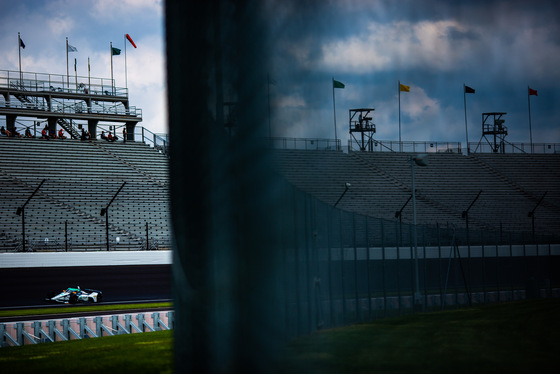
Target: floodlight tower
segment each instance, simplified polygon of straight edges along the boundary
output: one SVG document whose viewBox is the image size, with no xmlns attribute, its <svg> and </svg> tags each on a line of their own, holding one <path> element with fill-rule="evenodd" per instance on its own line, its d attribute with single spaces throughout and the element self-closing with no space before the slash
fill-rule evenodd
<svg viewBox="0 0 560 374">
<path fill-rule="evenodd" d="M 349 127 L 350 135 L 358 145 L 361 151 L 365 151 L 367 150 L 371 152 L 373 149 L 373 134 L 375 134 L 376 130 L 375 124 L 371 122 L 373 118 L 369 115 L 375 110 L 372 108 L 364 108 L 360 109 L 349 109 Z"/>
<path fill-rule="evenodd" d="M 490 146 L 491 146 L 494 153 L 498 153 L 499 152 L 504 153 L 505 137 L 508 135 L 507 128 L 502 124 L 506 121 L 501 117 L 507 114 L 502 112 L 491 112 L 487 113 L 482 113 L 482 135 L 487 141 Z M 487 136 L 493 137 L 493 141 L 489 140 Z"/>
</svg>

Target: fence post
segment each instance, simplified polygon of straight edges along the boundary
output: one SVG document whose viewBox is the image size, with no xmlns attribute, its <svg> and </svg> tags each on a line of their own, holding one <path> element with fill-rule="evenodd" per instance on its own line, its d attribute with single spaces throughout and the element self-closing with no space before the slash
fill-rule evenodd
<svg viewBox="0 0 560 374">
<path fill-rule="evenodd" d="M 69 251 L 68 250 L 68 243 L 67 228 L 68 222 L 69 221 L 65 220 L 65 252 Z"/>
<path fill-rule="evenodd" d="M 149 250 L 149 232 L 148 223 L 146 220 L 146 226 L 145 224 L 146 230 L 146 250 Z"/>
</svg>

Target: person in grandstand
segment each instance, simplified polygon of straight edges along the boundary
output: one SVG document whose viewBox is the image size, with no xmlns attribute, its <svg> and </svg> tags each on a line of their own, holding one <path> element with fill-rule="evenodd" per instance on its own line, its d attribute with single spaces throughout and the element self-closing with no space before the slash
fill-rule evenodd
<svg viewBox="0 0 560 374">
<path fill-rule="evenodd" d="M 103 130 L 100 136 L 102 138 L 100 139 L 107 140 L 108 140 L 108 138 L 105 134 Z"/>
<path fill-rule="evenodd" d="M 64 133 L 62 128 L 61 128 L 58 133 L 58 138 L 61 139 L 66 139 L 66 136 L 64 136 Z"/>
<path fill-rule="evenodd" d="M 5 129 L 3 125 L 0 129 L 0 134 L 3 136 L 11 137 L 9 136 L 11 136 L 11 132 Z"/>
<path fill-rule="evenodd" d="M 25 137 L 28 138 L 33 138 L 33 136 L 31 132 L 29 127 L 27 127 L 25 131 Z"/>
<path fill-rule="evenodd" d="M 48 141 L 49 137 L 48 132 L 48 128 L 46 124 L 45 126 L 41 132 L 42 136 L 42 139 L 47 139 Z"/>
</svg>

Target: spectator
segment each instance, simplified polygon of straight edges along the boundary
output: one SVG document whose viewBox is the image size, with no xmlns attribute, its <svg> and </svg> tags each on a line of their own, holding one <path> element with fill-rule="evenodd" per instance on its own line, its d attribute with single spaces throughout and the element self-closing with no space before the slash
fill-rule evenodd
<svg viewBox="0 0 560 374">
<path fill-rule="evenodd" d="M 92 137 L 90 132 L 88 129 L 87 133 L 87 137 L 88 141 L 90 139 L 92 139 Z"/>
<path fill-rule="evenodd" d="M 100 136 L 102 138 L 100 139 L 107 140 L 108 140 L 107 136 L 105 134 L 103 130 Z"/>
<path fill-rule="evenodd" d="M 83 128 L 82 129 L 80 140 L 85 141 L 83 140 L 87 140 L 87 134 Z"/>
<path fill-rule="evenodd" d="M 31 132 L 29 127 L 27 127 L 25 131 L 25 137 L 28 138 L 33 138 L 33 136 Z"/>
<path fill-rule="evenodd" d="M 123 127 L 123 142 L 125 143 L 127 139 L 127 134 L 126 127 Z"/>
<path fill-rule="evenodd" d="M 112 135 L 112 132 L 109 132 L 109 134 L 107 138 L 107 141 L 112 142 L 116 141 L 117 139 L 117 137 Z"/>
<path fill-rule="evenodd" d="M 66 139 L 66 136 L 64 136 L 64 133 L 62 128 L 61 128 L 58 133 L 58 138 L 61 139 Z"/>
<path fill-rule="evenodd" d="M 48 128 L 49 127 L 45 126 L 42 131 L 41 133 L 42 135 L 42 139 L 47 139 L 47 140 L 49 139 L 48 132 Z"/>
<path fill-rule="evenodd" d="M 9 131 L 4 128 L 4 127 L 3 125 L 0 129 L 0 135 L 9 137 L 12 134 Z"/>
<path fill-rule="evenodd" d="M 23 136 L 17 131 L 18 130 L 14 128 L 13 133 L 12 131 L 11 136 L 16 137 L 22 138 L 21 137 Z"/>
<path fill-rule="evenodd" d="M 57 137 L 56 132 L 53 128 L 52 130 L 49 130 L 49 138 L 54 139 L 58 138 Z"/>
</svg>

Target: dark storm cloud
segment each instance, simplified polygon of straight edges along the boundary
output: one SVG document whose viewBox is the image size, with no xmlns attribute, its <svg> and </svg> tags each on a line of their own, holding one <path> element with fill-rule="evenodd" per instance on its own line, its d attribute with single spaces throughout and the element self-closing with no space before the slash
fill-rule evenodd
<svg viewBox="0 0 560 374">
<path fill-rule="evenodd" d="M 279 135 L 333 137 L 332 122 L 332 77 L 347 84 L 345 89 L 336 91 L 338 127 L 343 137 L 348 108 L 367 105 L 375 106 L 378 123 L 386 136 L 396 139 L 395 123 L 397 119 L 396 84 L 399 79 L 413 88 L 403 99 L 403 114 L 409 126 L 417 129 L 416 133 L 408 132 L 418 140 L 429 140 L 435 136 L 461 140 L 464 124 L 462 85 L 466 83 L 476 88 L 476 94 L 469 98 L 469 114 L 477 128 L 481 111 L 506 111 L 515 134 L 525 133 L 527 84 L 539 88 L 538 109 L 533 111 L 533 122 L 553 123 L 556 118 L 558 97 L 555 93 L 555 83 L 560 77 L 560 30 L 556 19 L 560 6 L 551 1 L 533 3 L 520 1 L 469 1 L 459 2 L 437 1 L 342 1 L 295 3 L 278 1 L 271 4 L 274 15 L 271 22 L 276 40 L 271 70 L 278 82 L 272 93 L 275 110 L 274 119 Z M 559 141 L 559 131 L 552 125 L 549 130 L 541 129 L 540 139 Z M 521 138 L 511 141 L 525 141 Z"/>
</svg>

